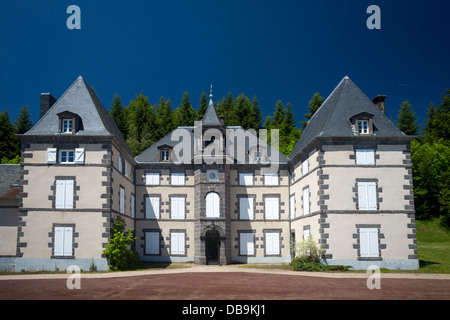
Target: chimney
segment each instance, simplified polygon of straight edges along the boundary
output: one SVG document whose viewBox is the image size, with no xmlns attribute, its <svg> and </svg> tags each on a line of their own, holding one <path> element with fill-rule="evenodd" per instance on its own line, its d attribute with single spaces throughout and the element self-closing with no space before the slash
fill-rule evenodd
<svg viewBox="0 0 450 320">
<path fill-rule="evenodd" d="M 372 101 L 380 110 L 384 115 L 385 113 L 385 103 L 386 95 L 377 95 Z"/>
<path fill-rule="evenodd" d="M 47 111 L 51 108 L 56 101 L 56 99 L 49 93 L 41 93 L 40 108 L 40 118 L 42 118 Z"/>
</svg>

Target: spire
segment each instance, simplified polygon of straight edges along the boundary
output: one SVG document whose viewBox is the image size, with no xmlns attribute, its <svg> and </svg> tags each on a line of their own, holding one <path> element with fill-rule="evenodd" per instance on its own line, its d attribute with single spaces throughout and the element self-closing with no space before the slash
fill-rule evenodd
<svg viewBox="0 0 450 320">
<path fill-rule="evenodd" d="M 214 106 L 213 100 L 212 87 L 212 83 L 210 86 L 210 93 L 209 98 L 210 98 L 208 106 L 202 120 L 202 125 L 205 126 L 221 126 L 223 125 L 221 121 L 220 121 Z"/>
</svg>

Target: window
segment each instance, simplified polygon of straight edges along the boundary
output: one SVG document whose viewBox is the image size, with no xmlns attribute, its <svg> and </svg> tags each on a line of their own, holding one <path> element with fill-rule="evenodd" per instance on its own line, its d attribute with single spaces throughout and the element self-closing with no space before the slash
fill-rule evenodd
<svg viewBox="0 0 450 320">
<path fill-rule="evenodd" d="M 377 228 L 359 228 L 360 244 L 360 257 L 366 258 L 370 258 L 379 257 L 378 230 Z"/>
<path fill-rule="evenodd" d="M 160 149 L 160 161 L 169 161 L 170 159 L 170 150 L 166 149 L 162 149 L 161 151 Z"/>
<path fill-rule="evenodd" d="M 64 226 L 60 227 L 54 227 L 54 249 L 53 256 L 62 256 L 69 257 L 73 256 L 73 227 L 67 227 Z"/>
<path fill-rule="evenodd" d="M 309 171 L 309 165 L 308 160 L 305 160 L 302 164 L 302 175 L 305 176 Z"/>
<path fill-rule="evenodd" d="M 185 185 L 185 173 L 171 173 L 171 184 L 174 185 Z"/>
<path fill-rule="evenodd" d="M 146 232 L 145 235 L 145 254 L 150 255 L 159 255 L 160 253 L 160 234 L 159 232 L 155 232 L 151 231 L 153 232 Z"/>
<path fill-rule="evenodd" d="M 278 174 L 276 173 L 266 173 L 268 174 L 264 174 L 264 184 L 268 186 L 273 185 L 278 185 Z"/>
<path fill-rule="evenodd" d="M 255 254 L 254 247 L 254 236 L 253 232 L 241 232 L 240 234 L 239 232 L 239 237 L 240 255 L 253 255 Z"/>
<path fill-rule="evenodd" d="M 73 130 L 73 119 L 62 119 L 62 133 L 66 133 L 74 131 Z"/>
<path fill-rule="evenodd" d="M 266 197 L 265 200 L 265 218 L 266 220 L 270 220 L 279 219 L 279 198 L 274 198 Z"/>
<path fill-rule="evenodd" d="M 171 197 L 171 217 L 172 219 L 181 220 L 185 219 L 185 198 L 183 197 Z"/>
<path fill-rule="evenodd" d="M 211 192 L 207 194 L 206 199 L 206 217 L 213 218 L 220 217 L 220 198 L 218 194 L 214 192 Z"/>
<path fill-rule="evenodd" d="M 146 208 L 146 214 L 145 218 L 148 219 L 159 219 L 160 217 L 160 198 L 158 197 L 146 197 L 146 205 L 145 210 Z"/>
<path fill-rule="evenodd" d="M 303 191 L 303 215 L 308 215 L 310 212 L 310 199 L 309 188 L 305 188 Z"/>
<path fill-rule="evenodd" d="M 280 253 L 280 233 L 265 233 L 265 251 L 266 255 L 279 255 Z"/>
<path fill-rule="evenodd" d="M 75 154 L 74 150 L 60 150 L 59 155 L 59 163 L 74 163 Z"/>
<path fill-rule="evenodd" d="M 356 154 L 356 164 L 359 165 L 375 165 L 375 153 L 374 149 L 357 149 L 355 150 Z"/>
<path fill-rule="evenodd" d="M 160 183 L 160 173 L 146 173 L 146 185 L 159 185 Z"/>
<path fill-rule="evenodd" d="M 125 210 L 125 189 L 122 187 L 120 187 L 119 196 L 120 194 L 119 203 L 119 209 L 120 213 L 124 214 Z"/>
<path fill-rule="evenodd" d="M 132 218 L 136 217 L 135 216 L 135 195 L 133 194 L 131 194 L 130 205 L 130 211 L 131 211 L 130 213 Z"/>
<path fill-rule="evenodd" d="M 251 173 L 239 173 L 239 185 L 248 186 L 254 185 L 253 184 L 253 174 Z"/>
<path fill-rule="evenodd" d="M 252 198 L 239 198 L 239 218 L 242 220 L 250 220 L 254 219 L 254 215 L 253 204 L 254 199 Z"/>
<path fill-rule="evenodd" d="M 74 197 L 74 180 L 56 180 L 55 206 L 56 209 L 73 209 Z"/>
<path fill-rule="evenodd" d="M 290 197 L 290 215 L 291 219 L 294 219 L 296 215 L 295 201 L 295 197 L 296 196 L 292 195 Z"/>
<path fill-rule="evenodd" d="M 376 191 L 376 183 L 374 182 L 358 182 L 358 209 L 361 210 L 367 210 L 372 211 L 377 210 Z"/>
<path fill-rule="evenodd" d="M 185 253 L 185 233 L 183 232 L 171 232 L 170 235 L 170 245 L 171 255 L 184 255 Z"/>
<path fill-rule="evenodd" d="M 367 120 L 359 120 L 358 123 L 358 133 L 361 134 L 369 134 L 369 121 Z"/>
<path fill-rule="evenodd" d="M 304 229 L 303 232 L 303 240 L 308 240 L 308 239 L 310 235 L 310 229 L 308 228 L 309 229 Z"/>
</svg>

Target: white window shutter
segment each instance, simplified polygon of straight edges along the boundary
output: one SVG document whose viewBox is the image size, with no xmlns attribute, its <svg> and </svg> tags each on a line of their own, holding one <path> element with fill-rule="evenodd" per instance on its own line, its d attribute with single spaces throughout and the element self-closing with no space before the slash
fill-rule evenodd
<svg viewBox="0 0 450 320">
<path fill-rule="evenodd" d="M 266 219 L 269 219 L 273 220 L 275 219 L 279 219 L 279 199 L 277 198 L 265 198 L 265 205 L 266 215 Z"/>
<path fill-rule="evenodd" d="M 179 217 L 179 219 L 185 219 L 185 198 L 179 198 L 178 203 L 179 207 L 178 211 Z"/>
<path fill-rule="evenodd" d="M 253 233 L 247 233 L 247 254 L 249 255 L 253 255 L 254 253 L 254 237 Z"/>
<path fill-rule="evenodd" d="M 370 182 L 368 183 L 367 184 L 367 194 L 368 202 L 367 207 L 368 205 L 368 210 L 377 210 L 376 188 L 376 183 L 374 182 Z"/>
<path fill-rule="evenodd" d="M 295 197 L 293 194 L 290 198 L 290 215 L 291 219 L 294 219 L 296 215 L 295 212 Z"/>
<path fill-rule="evenodd" d="M 73 251 L 73 228 L 71 227 L 64 227 L 64 235 L 63 254 L 65 256 L 72 256 L 73 254 L 72 249 Z"/>
<path fill-rule="evenodd" d="M 57 256 L 62 256 L 64 251 L 64 228 L 62 227 L 55 227 L 54 230 L 54 255 Z"/>
<path fill-rule="evenodd" d="M 360 256 L 363 257 L 379 257 L 378 233 L 378 228 L 361 228 L 360 231 Z"/>
<path fill-rule="evenodd" d="M 85 153 L 85 149 L 83 148 L 76 148 L 75 151 L 75 164 L 84 164 Z"/>
<path fill-rule="evenodd" d="M 64 208 L 67 209 L 73 209 L 74 191 L 74 181 L 72 180 L 65 180 L 65 201 Z"/>
<path fill-rule="evenodd" d="M 160 205 L 160 201 L 159 197 L 147 197 L 146 200 L 146 219 L 159 219 L 160 211 L 159 212 Z"/>
<path fill-rule="evenodd" d="M 365 163 L 365 153 L 363 149 L 356 149 L 356 164 L 359 165 L 364 165 Z"/>
<path fill-rule="evenodd" d="M 370 249 L 369 253 L 371 257 L 379 257 L 379 253 L 378 236 L 378 229 L 374 228 L 370 228 L 369 231 L 369 244 L 370 242 L 369 251 Z"/>
<path fill-rule="evenodd" d="M 185 233 L 178 233 L 178 254 L 185 254 Z"/>
<path fill-rule="evenodd" d="M 375 151 L 372 149 L 368 149 L 366 150 L 365 151 L 365 161 L 367 165 L 375 165 Z"/>
<path fill-rule="evenodd" d="M 254 250 L 253 233 L 240 233 L 240 254 L 243 255 L 252 255 L 254 254 Z"/>
<path fill-rule="evenodd" d="M 279 254 L 280 252 L 280 248 L 279 244 L 280 238 L 279 239 L 280 234 L 278 233 L 266 233 L 266 245 L 268 245 L 268 247 L 266 249 L 266 254 L 274 254 L 272 255 Z"/>
<path fill-rule="evenodd" d="M 304 229 L 303 234 L 303 240 L 307 240 L 309 237 L 310 233 L 310 229 Z"/>
<path fill-rule="evenodd" d="M 182 233 L 171 233 L 171 254 L 185 254 L 185 234 L 181 232 Z"/>
<path fill-rule="evenodd" d="M 278 185 L 278 174 L 276 173 L 268 173 L 264 175 L 264 184 L 267 185 Z"/>
<path fill-rule="evenodd" d="M 174 185 L 185 185 L 185 174 L 183 173 L 171 173 L 171 184 Z"/>
<path fill-rule="evenodd" d="M 124 170 L 123 174 L 127 177 L 128 169 L 128 164 L 125 160 L 124 165 Z"/>
<path fill-rule="evenodd" d="M 307 174 L 309 171 L 309 164 L 308 159 L 306 160 L 302 163 L 302 174 L 303 176 Z"/>
<path fill-rule="evenodd" d="M 119 205 L 120 203 L 119 209 L 120 213 L 124 214 L 125 210 L 125 192 L 124 188 L 120 188 L 120 194 Z"/>
<path fill-rule="evenodd" d="M 131 213 L 131 217 L 134 218 L 135 216 L 135 197 L 132 193 L 130 203 Z"/>
<path fill-rule="evenodd" d="M 145 253 L 148 254 L 159 254 L 159 232 L 148 232 L 146 233 L 145 242 L 146 240 L 145 247 Z"/>
<path fill-rule="evenodd" d="M 50 164 L 56 164 L 57 162 L 57 149 L 55 148 L 47 148 L 47 163 Z"/>
<path fill-rule="evenodd" d="M 367 228 L 362 228 L 359 233 L 360 239 L 360 256 L 363 257 L 369 257 L 369 229 Z"/>
<path fill-rule="evenodd" d="M 160 180 L 159 173 L 146 173 L 146 185 L 158 185 L 160 184 Z"/>
<path fill-rule="evenodd" d="M 303 190 L 303 213 L 304 215 L 308 215 L 310 212 L 310 205 L 309 192 L 309 188 L 307 188 Z"/>
<path fill-rule="evenodd" d="M 58 209 L 64 209 L 65 205 L 65 180 L 56 180 L 55 202 L 55 208 Z"/>
<path fill-rule="evenodd" d="M 368 199 L 367 188 L 368 190 L 367 184 L 369 183 L 365 182 L 358 182 L 358 209 L 361 210 L 368 210 Z"/>
<path fill-rule="evenodd" d="M 239 176 L 239 185 L 241 185 L 248 186 L 253 185 L 253 174 L 251 173 L 240 173 Z"/>
</svg>

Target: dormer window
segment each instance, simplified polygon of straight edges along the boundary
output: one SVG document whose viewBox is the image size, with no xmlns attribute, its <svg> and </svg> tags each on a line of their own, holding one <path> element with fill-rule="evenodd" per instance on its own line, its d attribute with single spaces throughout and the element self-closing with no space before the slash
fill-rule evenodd
<svg viewBox="0 0 450 320">
<path fill-rule="evenodd" d="M 171 155 L 172 147 L 166 144 L 160 146 L 158 146 L 159 160 L 159 161 L 163 162 L 167 162 L 171 161 Z"/>
<path fill-rule="evenodd" d="M 59 120 L 59 132 L 64 134 L 71 133 L 75 133 L 79 131 L 79 130 L 83 130 L 83 126 L 81 118 L 78 115 L 68 111 L 65 111 L 58 114 Z"/>
<path fill-rule="evenodd" d="M 369 135 L 373 134 L 373 123 L 372 119 L 374 115 L 367 112 L 362 112 L 351 117 L 350 120 L 353 127 L 353 132 L 357 135 Z"/>
<path fill-rule="evenodd" d="M 262 151 L 258 150 L 259 151 L 255 151 L 255 156 L 254 154 L 255 161 L 262 161 L 262 157 L 263 157 Z"/>
</svg>

